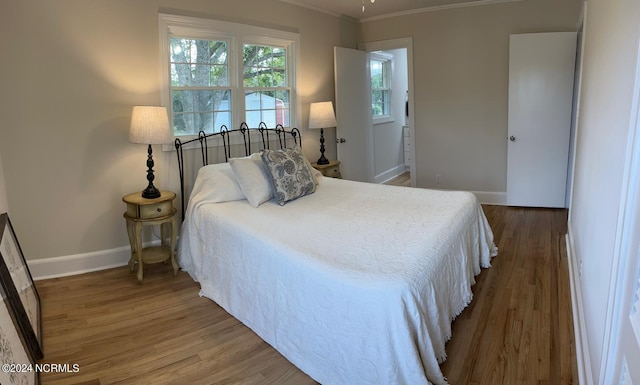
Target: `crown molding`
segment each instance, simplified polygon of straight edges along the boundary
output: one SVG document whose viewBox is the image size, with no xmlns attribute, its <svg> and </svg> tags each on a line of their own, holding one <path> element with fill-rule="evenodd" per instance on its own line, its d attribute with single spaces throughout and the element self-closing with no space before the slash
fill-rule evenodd
<svg viewBox="0 0 640 385">
<path fill-rule="evenodd" d="M 429 12 L 434 12 L 452 9 L 473 7 L 478 6 L 490 5 L 504 3 L 521 2 L 526 0 L 479 0 L 475 1 L 470 1 L 462 3 L 434 6 L 425 7 L 416 9 L 398 12 L 360 19 L 359 22 L 362 23 L 396 17 Z"/>
</svg>

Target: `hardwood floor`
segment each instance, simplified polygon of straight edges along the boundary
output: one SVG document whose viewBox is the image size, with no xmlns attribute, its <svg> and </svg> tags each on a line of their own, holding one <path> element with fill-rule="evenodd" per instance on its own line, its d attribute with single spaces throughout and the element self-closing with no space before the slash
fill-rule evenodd
<svg viewBox="0 0 640 385">
<path fill-rule="evenodd" d="M 385 184 L 392 185 L 400 186 L 411 187 L 410 173 L 408 172 L 404 172 L 404 173 L 389 180 L 389 181 L 385 182 Z"/>
<path fill-rule="evenodd" d="M 199 286 L 183 271 L 173 278 L 170 265 L 146 266 L 144 284 L 138 284 L 135 276 L 125 267 L 81 275 L 36 282 L 42 302 L 45 362 L 79 364 L 79 373 L 42 373 L 41 378 L 43 385 L 76 384 L 316 384 L 311 379 L 292 365 L 271 347 L 209 299 L 198 297 Z M 493 230 L 500 254 L 492 261 L 493 267 L 482 270 L 474 287 L 474 300 L 453 323 L 453 337 L 447 345 L 448 360 L 441 367 L 451 384 L 578 384 L 573 335 L 567 261 L 564 243 L 567 216 L 565 210 L 511 208 L 499 206 L 483 206 Z"/>
<path fill-rule="evenodd" d="M 566 210 L 521 208 L 511 208 L 499 206 L 483 206 L 484 210 L 492 227 L 499 253 L 492 261 L 492 267 L 482 272 L 473 288 L 475 299 L 453 323 L 453 337 L 447 345 L 448 360 L 441 367 L 452 384 L 578 384 L 567 259 L 565 241 L 567 214 Z"/>
</svg>

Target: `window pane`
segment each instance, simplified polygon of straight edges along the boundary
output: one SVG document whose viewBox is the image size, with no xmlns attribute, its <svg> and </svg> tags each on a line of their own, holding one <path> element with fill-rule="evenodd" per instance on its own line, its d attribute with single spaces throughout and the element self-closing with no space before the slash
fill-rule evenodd
<svg viewBox="0 0 640 385">
<path fill-rule="evenodd" d="M 255 58 L 257 54 L 256 52 L 257 48 L 255 45 L 249 45 L 245 44 L 243 47 L 243 65 L 246 66 L 250 66 L 255 64 Z"/>
<path fill-rule="evenodd" d="M 371 82 L 372 88 L 381 88 L 383 85 L 383 79 L 382 62 L 377 60 L 371 60 L 370 69 L 371 67 Z"/>
<path fill-rule="evenodd" d="M 271 48 L 263 46 L 256 46 L 255 65 L 259 67 L 267 68 L 271 68 Z"/>
<path fill-rule="evenodd" d="M 289 91 L 276 91 L 275 95 L 276 101 L 276 107 L 275 105 L 276 113 L 276 124 L 281 124 L 285 127 L 289 127 L 290 123 L 289 119 L 290 115 Z"/>
<path fill-rule="evenodd" d="M 391 61 L 385 60 L 374 59 L 370 61 L 371 82 L 372 94 L 372 116 L 378 116 L 389 115 L 390 111 L 389 106 L 389 96 L 390 90 L 389 85 L 389 81 Z"/>
<path fill-rule="evenodd" d="M 287 85 L 286 73 L 285 69 L 274 69 L 272 70 L 273 82 L 273 86 L 276 87 L 286 87 Z"/>
<path fill-rule="evenodd" d="M 224 125 L 228 127 L 226 128 L 233 129 L 231 121 L 231 112 L 229 111 L 224 111 L 222 112 L 218 112 L 214 113 L 214 131 L 217 132 L 219 131 L 222 125 Z"/>
<path fill-rule="evenodd" d="M 194 124 L 197 131 L 203 131 L 206 133 L 213 133 L 213 112 L 202 112 L 200 113 L 194 114 Z"/>
<path fill-rule="evenodd" d="M 382 91 L 378 90 L 374 90 L 373 92 L 372 90 L 372 112 L 373 116 L 378 116 L 383 115 L 384 111 L 382 105 Z"/>
<path fill-rule="evenodd" d="M 228 86 L 229 84 L 228 67 L 225 65 L 215 65 L 211 67 L 210 78 L 210 82 L 211 86 Z"/>
<path fill-rule="evenodd" d="M 275 109 L 276 103 L 275 95 L 275 91 L 265 91 L 261 92 L 261 104 L 260 108 L 264 110 L 265 109 Z"/>
<path fill-rule="evenodd" d="M 210 77 L 211 66 L 208 64 L 200 65 L 202 64 L 191 64 L 191 79 L 190 86 L 201 87 L 209 87 L 210 85 L 211 75 Z"/>
<path fill-rule="evenodd" d="M 216 41 L 209 41 L 210 61 L 211 64 L 228 65 L 228 51 L 226 42 Z"/>
<path fill-rule="evenodd" d="M 282 70 L 286 69 L 286 50 L 282 48 L 275 47 L 274 46 L 272 56 L 273 54 L 272 67 L 272 68 L 277 69 L 282 69 Z"/>
<path fill-rule="evenodd" d="M 170 40 L 170 56 L 169 60 L 171 83 L 172 110 L 174 125 L 174 131 L 177 135 L 186 134 L 195 134 L 202 130 L 206 132 L 212 132 L 216 127 L 215 114 L 222 106 L 226 116 L 230 116 L 230 89 L 216 89 L 220 87 L 229 87 L 228 49 L 227 42 L 223 41 L 192 39 L 173 37 Z"/>
<path fill-rule="evenodd" d="M 290 94 L 288 90 L 280 91 L 258 91 L 254 92 L 248 91 L 245 94 L 245 105 L 246 109 L 245 120 L 250 127 L 257 127 L 261 122 L 265 123 L 268 127 L 272 128 L 279 124 L 288 127 L 290 123 Z"/>
<path fill-rule="evenodd" d="M 244 79 L 243 83 L 245 87 L 287 87 L 286 70 L 286 49 L 281 47 L 260 46 L 245 44 L 243 47 L 243 68 Z"/>
<path fill-rule="evenodd" d="M 284 47 L 244 44 L 243 49 L 243 85 L 245 89 L 245 120 L 250 127 L 256 127 L 261 121 L 269 127 L 274 127 L 278 124 L 288 127 L 290 123 L 290 92 L 288 88 L 287 69 L 287 51 Z M 284 90 L 273 88 L 285 88 Z"/>
<path fill-rule="evenodd" d="M 230 101 L 231 97 L 231 90 L 215 90 L 213 93 L 213 111 L 231 111 L 231 105 Z"/>
<path fill-rule="evenodd" d="M 173 117 L 174 129 L 174 133 L 177 135 L 184 135 L 194 134 L 198 133 L 194 131 L 193 118 L 192 114 L 174 113 Z"/>
<path fill-rule="evenodd" d="M 193 91 L 184 91 L 178 90 L 176 91 L 172 91 L 173 109 L 174 112 L 190 112 L 194 111 L 193 98 Z"/>
<path fill-rule="evenodd" d="M 193 91 L 195 106 L 194 111 L 213 111 L 213 91 L 209 90 L 201 91 Z"/>
<path fill-rule="evenodd" d="M 259 86 L 264 87 L 272 87 L 273 85 L 273 75 L 271 70 L 269 69 L 260 69 L 261 71 L 258 78 L 258 82 Z"/>
<path fill-rule="evenodd" d="M 261 121 L 260 111 L 246 111 L 245 117 L 246 115 L 246 117 L 245 121 L 249 128 L 257 128 L 262 120 Z"/>
<path fill-rule="evenodd" d="M 190 64 L 172 63 L 170 67 L 171 73 L 171 86 L 191 86 L 191 75 Z"/>
<path fill-rule="evenodd" d="M 389 88 L 388 79 L 389 81 L 389 70 L 388 72 L 389 66 L 389 62 L 384 62 L 382 68 L 382 73 L 381 77 L 382 83 L 382 88 Z"/>
<path fill-rule="evenodd" d="M 190 61 L 191 50 L 192 40 L 186 39 L 175 38 L 171 38 L 170 42 L 171 58 L 171 62 L 180 63 L 189 63 Z"/>
<path fill-rule="evenodd" d="M 259 83 L 258 82 L 258 73 L 257 68 L 251 67 L 246 67 L 244 68 L 243 77 L 243 86 L 246 87 L 257 87 Z"/>
</svg>

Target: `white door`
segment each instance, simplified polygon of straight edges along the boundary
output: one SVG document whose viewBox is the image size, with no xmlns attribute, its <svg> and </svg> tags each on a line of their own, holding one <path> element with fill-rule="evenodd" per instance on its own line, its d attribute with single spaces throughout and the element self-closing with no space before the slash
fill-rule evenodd
<svg viewBox="0 0 640 385">
<path fill-rule="evenodd" d="M 573 93 L 573 88 L 577 34 L 574 32 L 519 34 L 510 36 L 509 71 L 508 144 L 507 185 L 507 204 L 514 206 L 545 207 L 565 207 L 565 198 Z"/>
<path fill-rule="evenodd" d="M 371 141 L 371 128 L 372 124 L 371 111 L 371 100 L 368 52 L 334 46 L 334 64 L 335 88 L 337 153 L 343 178 L 352 180 L 368 182 L 373 181 L 373 157 Z"/>
<path fill-rule="evenodd" d="M 635 248 L 632 255 L 628 255 L 629 260 L 627 264 L 622 266 L 629 267 L 624 272 L 626 276 L 624 279 L 624 285 L 621 289 L 623 292 L 622 310 L 618 317 L 617 326 L 614 330 L 618 333 L 617 337 L 619 345 L 613 353 L 615 362 L 614 375 L 620 377 L 617 383 L 625 385 L 640 384 L 640 272 L 640 248 L 638 248 L 637 236 L 635 239 Z"/>
<path fill-rule="evenodd" d="M 631 137 L 635 137 L 633 147 L 625 165 L 623 186 L 627 186 L 627 191 L 622 198 L 624 204 L 619 214 L 620 222 L 619 229 L 616 235 L 616 244 L 614 258 L 614 273 L 610 285 L 609 299 L 611 309 L 608 313 L 605 329 L 604 364 L 600 376 L 599 384 L 640 385 L 640 222 L 640 136 L 640 115 L 638 115 L 635 132 Z M 640 78 L 636 84 L 636 99 L 640 101 Z M 636 103 L 635 111 L 640 112 Z"/>
<path fill-rule="evenodd" d="M 611 311 L 607 311 L 607 320 L 605 326 L 604 367 L 601 371 L 599 384 L 640 385 L 640 47 L 637 53 L 635 78 L 631 114 L 631 125 L 627 143 L 625 165 L 623 170 L 621 208 L 618 214 L 618 228 L 613 258 L 613 272 L 610 283 L 609 302 Z M 636 31 L 636 37 L 640 36 Z"/>
</svg>

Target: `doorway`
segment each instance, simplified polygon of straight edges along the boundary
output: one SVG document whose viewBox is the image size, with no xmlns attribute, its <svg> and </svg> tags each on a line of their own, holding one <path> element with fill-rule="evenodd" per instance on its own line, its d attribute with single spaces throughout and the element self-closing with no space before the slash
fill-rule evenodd
<svg viewBox="0 0 640 385">
<path fill-rule="evenodd" d="M 372 122 L 371 133 L 373 149 L 373 171 L 375 183 L 385 183 L 397 177 L 410 180 L 410 143 L 411 131 L 408 122 L 408 110 L 407 105 L 408 97 L 407 54 L 406 47 L 396 49 L 375 51 L 369 52 L 372 89 Z"/>
<path fill-rule="evenodd" d="M 379 183 L 388 182 L 399 176 L 410 181 L 404 185 L 416 186 L 415 171 L 415 153 L 414 134 L 415 130 L 413 109 L 413 74 L 412 37 L 403 38 L 372 42 L 361 44 L 359 48 L 370 53 L 380 53 L 392 58 L 391 83 L 391 119 L 373 119 L 372 132 L 374 182 Z"/>
<path fill-rule="evenodd" d="M 336 48 L 336 55 L 341 52 L 341 58 L 335 61 L 343 63 L 342 55 L 352 56 L 354 61 L 362 60 L 358 72 L 363 73 L 362 68 L 367 69 L 367 85 L 358 90 L 359 100 L 367 100 L 367 115 L 372 119 L 367 119 L 359 124 L 348 124 L 342 128 L 346 130 L 353 126 L 365 127 L 365 133 L 360 133 L 363 139 L 358 143 L 366 143 L 366 154 L 360 154 L 354 162 L 361 161 L 369 164 L 353 167 L 363 170 L 360 174 L 367 174 L 366 180 L 375 183 L 383 183 L 406 173 L 409 180 L 406 185 L 415 186 L 415 161 L 413 101 L 413 76 L 412 37 L 360 44 L 359 48 L 360 52 L 367 51 L 366 55 L 358 54 L 352 50 Z M 372 111 L 370 75 L 371 58 L 374 53 L 378 56 L 391 58 L 391 75 L 390 82 L 389 113 L 379 117 L 373 117 Z M 346 137 L 340 141 L 340 137 L 357 134 L 346 132 L 337 127 L 338 155 L 345 146 L 343 153 L 354 153 L 354 151 L 346 151 L 348 146 L 353 146 L 354 141 Z M 340 94 L 340 82 L 336 81 L 336 108 L 340 110 L 340 103 L 353 100 L 355 98 Z M 349 77 L 349 85 L 347 92 L 353 92 L 354 79 L 358 75 L 355 73 Z M 336 65 L 336 79 L 345 75 L 340 65 Z M 350 112 L 347 119 L 353 118 L 354 107 L 350 106 L 341 110 Z M 345 163 L 343 171 L 349 169 Z M 347 173 L 343 172 L 343 176 L 348 179 Z"/>
</svg>

